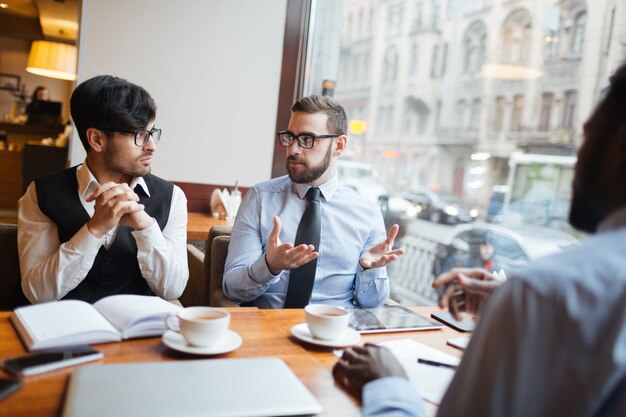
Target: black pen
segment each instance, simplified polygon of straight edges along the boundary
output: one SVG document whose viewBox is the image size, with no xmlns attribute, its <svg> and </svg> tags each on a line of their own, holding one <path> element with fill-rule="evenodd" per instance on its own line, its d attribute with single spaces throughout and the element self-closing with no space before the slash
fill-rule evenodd
<svg viewBox="0 0 626 417">
<path fill-rule="evenodd" d="M 452 364 L 444 363 L 426 359 L 418 358 L 417 362 L 422 364 L 434 366 L 443 367 L 455 370 L 457 369 L 457 366 Z"/>
</svg>

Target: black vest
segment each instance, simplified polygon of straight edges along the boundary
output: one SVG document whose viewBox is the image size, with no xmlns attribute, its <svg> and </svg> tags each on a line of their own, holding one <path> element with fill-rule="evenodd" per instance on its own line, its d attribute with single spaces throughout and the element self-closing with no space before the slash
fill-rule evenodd
<svg viewBox="0 0 626 417">
<path fill-rule="evenodd" d="M 137 246 L 134 238 L 131 234 L 132 228 L 120 226 L 114 242 L 108 250 L 103 245 L 99 250 L 91 269 L 83 281 L 63 298 L 68 299 L 78 299 L 93 303 L 106 296 L 117 294 L 153 295 L 141 273 L 137 258 Z M 62 244 L 71 239 L 90 218 L 80 201 L 76 173 L 77 167 L 73 167 L 35 180 L 38 202 L 41 211 L 57 225 L 59 238 Z M 156 220 L 161 230 L 165 228 L 169 215 L 174 185 L 153 175 L 143 177 L 152 196 L 147 196 L 140 186 L 136 191 L 147 213 Z"/>
</svg>

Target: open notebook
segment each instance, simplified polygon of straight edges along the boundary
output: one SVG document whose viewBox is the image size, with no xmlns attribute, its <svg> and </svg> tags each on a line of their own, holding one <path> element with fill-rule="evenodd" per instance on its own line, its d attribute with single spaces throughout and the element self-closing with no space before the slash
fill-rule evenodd
<svg viewBox="0 0 626 417">
<path fill-rule="evenodd" d="M 222 359 L 82 366 L 74 373 L 70 380 L 62 417 L 173 417 L 246 417 L 315 415 L 323 410 L 319 403 L 282 360 L 275 358 L 253 358 L 249 359 Z"/>
</svg>

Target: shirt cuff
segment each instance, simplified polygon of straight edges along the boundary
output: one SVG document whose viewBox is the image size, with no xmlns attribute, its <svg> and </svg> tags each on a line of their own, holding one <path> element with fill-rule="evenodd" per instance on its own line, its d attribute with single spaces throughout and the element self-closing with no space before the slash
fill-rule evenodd
<svg viewBox="0 0 626 417">
<path fill-rule="evenodd" d="M 105 242 L 105 237 L 99 238 L 94 236 L 90 233 L 86 224 L 79 229 L 79 230 L 70 240 L 69 242 L 71 246 L 78 249 L 82 252 L 87 255 L 96 255 L 100 248 Z"/>
<path fill-rule="evenodd" d="M 381 415 L 395 411 L 403 411 L 402 415 L 417 416 L 425 416 L 422 398 L 407 378 L 397 377 L 386 377 L 374 380 L 366 384 L 363 389 L 363 412 L 364 416 L 377 415 Z"/>
<path fill-rule="evenodd" d="M 277 274 L 273 275 L 269 269 L 265 260 L 265 254 L 264 254 L 252 264 L 250 266 L 248 272 L 251 280 L 259 284 L 270 285 L 278 282 L 279 278 L 283 271 L 281 271 Z"/>
<path fill-rule="evenodd" d="M 153 244 L 157 242 L 161 239 L 165 239 L 158 225 L 157 221 L 154 219 L 153 223 L 149 226 L 143 229 L 139 230 L 135 230 L 131 232 L 138 244 L 141 242 L 146 244 L 151 243 Z"/>
<path fill-rule="evenodd" d="M 362 281 L 367 282 L 372 282 L 378 278 L 386 278 L 386 273 L 384 273 L 384 267 L 364 269 L 359 263 L 357 270 L 357 274 Z"/>
</svg>

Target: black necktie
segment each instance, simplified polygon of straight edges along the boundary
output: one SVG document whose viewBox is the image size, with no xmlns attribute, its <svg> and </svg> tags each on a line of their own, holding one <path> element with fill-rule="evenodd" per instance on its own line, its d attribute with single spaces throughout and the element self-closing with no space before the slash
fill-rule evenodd
<svg viewBox="0 0 626 417">
<path fill-rule="evenodd" d="M 302 308 L 308 304 L 311 296 L 316 270 L 318 258 L 317 258 L 297 268 L 291 270 L 287 294 L 284 308 Z M 309 244 L 315 246 L 315 251 L 319 251 L 321 223 L 321 211 L 319 198 L 320 194 L 319 188 L 311 186 L 306 195 L 309 204 L 300 221 L 297 232 L 294 245 Z"/>
</svg>

